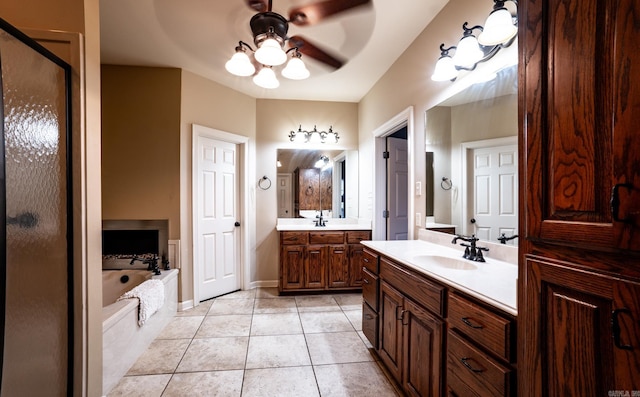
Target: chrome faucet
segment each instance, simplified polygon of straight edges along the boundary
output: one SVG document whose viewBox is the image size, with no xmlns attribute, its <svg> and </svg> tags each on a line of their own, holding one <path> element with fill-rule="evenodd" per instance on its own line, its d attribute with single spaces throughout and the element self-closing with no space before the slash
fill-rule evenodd
<svg viewBox="0 0 640 397">
<path fill-rule="evenodd" d="M 482 251 L 489 251 L 489 248 L 476 246 L 476 244 L 479 239 L 474 235 L 469 236 L 455 235 L 452 241 L 452 244 L 456 244 L 458 240 L 462 240 L 470 244 L 460 243 L 461 246 L 465 247 L 463 258 L 474 261 L 479 262 L 485 262 L 485 260 Z"/>
</svg>

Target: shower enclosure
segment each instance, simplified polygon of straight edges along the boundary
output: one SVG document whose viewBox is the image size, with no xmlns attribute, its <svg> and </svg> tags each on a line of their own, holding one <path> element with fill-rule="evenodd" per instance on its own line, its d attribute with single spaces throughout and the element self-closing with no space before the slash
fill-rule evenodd
<svg viewBox="0 0 640 397">
<path fill-rule="evenodd" d="M 70 134 L 70 66 L 4 21 L 0 20 L 0 84 L 2 91 L 0 111 L 3 120 L 0 147 L 0 215 L 4 227 L 0 227 L 0 340 L 0 396 L 48 395 L 55 396 L 71 395 L 73 387 L 73 298 L 71 173 Z"/>
</svg>

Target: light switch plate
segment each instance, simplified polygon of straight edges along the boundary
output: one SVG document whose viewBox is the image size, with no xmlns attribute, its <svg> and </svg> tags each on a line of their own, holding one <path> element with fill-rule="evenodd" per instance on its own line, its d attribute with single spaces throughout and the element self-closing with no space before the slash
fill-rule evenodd
<svg viewBox="0 0 640 397">
<path fill-rule="evenodd" d="M 421 181 L 420 183 L 419 181 L 415 183 L 415 192 L 416 196 L 421 196 L 422 192 Z"/>
<path fill-rule="evenodd" d="M 421 219 L 421 213 L 416 213 L 415 216 L 415 223 L 417 227 L 421 227 L 422 226 Z"/>
</svg>

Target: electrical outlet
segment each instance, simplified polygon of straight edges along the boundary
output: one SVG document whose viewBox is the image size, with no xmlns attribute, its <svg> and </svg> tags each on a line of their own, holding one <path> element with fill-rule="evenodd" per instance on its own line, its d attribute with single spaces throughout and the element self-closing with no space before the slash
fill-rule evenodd
<svg viewBox="0 0 640 397">
<path fill-rule="evenodd" d="M 415 192 L 416 196 L 421 196 L 422 192 L 421 181 L 420 183 L 419 181 L 415 183 Z"/>
<path fill-rule="evenodd" d="M 415 216 L 415 223 L 417 227 L 421 227 L 422 225 L 422 221 L 421 223 L 422 218 L 421 217 L 421 213 L 416 213 Z"/>
</svg>

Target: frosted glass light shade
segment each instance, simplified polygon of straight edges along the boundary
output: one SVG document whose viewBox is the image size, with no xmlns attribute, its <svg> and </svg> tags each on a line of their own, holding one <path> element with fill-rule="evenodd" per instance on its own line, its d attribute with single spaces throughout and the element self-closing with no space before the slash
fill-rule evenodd
<svg viewBox="0 0 640 397">
<path fill-rule="evenodd" d="M 273 89 L 279 87 L 279 83 L 273 70 L 269 67 L 263 67 L 253 78 L 253 82 L 257 85 L 263 88 L 269 89 Z"/>
<path fill-rule="evenodd" d="M 283 50 L 281 45 L 276 39 L 272 38 L 268 38 L 263 41 L 258 49 L 254 55 L 256 60 L 261 63 L 265 65 L 274 66 L 280 65 L 286 62 L 287 58 L 286 54 Z"/>
<path fill-rule="evenodd" d="M 458 70 L 456 69 L 453 61 L 450 56 L 442 56 L 437 62 L 435 66 L 434 72 L 431 78 L 434 81 L 443 81 L 452 80 L 456 78 L 458 74 Z"/>
<path fill-rule="evenodd" d="M 231 59 L 226 62 L 225 67 L 228 72 L 235 75 L 244 77 L 252 75 L 255 73 L 255 68 L 248 56 L 244 51 L 238 51 L 233 55 Z"/>
<path fill-rule="evenodd" d="M 480 48 L 477 40 L 473 34 L 462 38 L 457 46 L 456 52 L 452 58 L 455 65 L 468 68 L 471 67 L 483 58 L 484 54 Z"/>
<path fill-rule="evenodd" d="M 282 71 L 282 75 L 288 79 L 299 80 L 305 79 L 309 77 L 310 73 L 301 59 L 297 57 L 294 57 L 289 60 L 286 67 Z"/>
<path fill-rule="evenodd" d="M 493 46 L 505 43 L 512 39 L 517 33 L 517 27 L 514 25 L 511 13 L 504 7 L 502 7 L 491 12 L 486 21 L 483 32 L 478 37 L 478 43 L 485 46 Z"/>
</svg>

